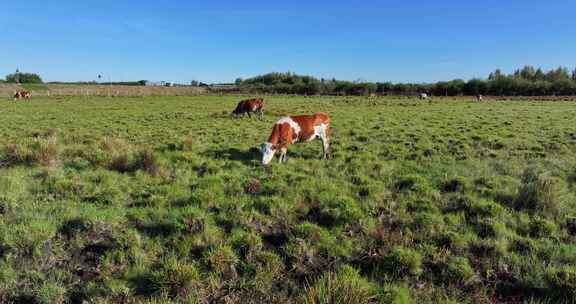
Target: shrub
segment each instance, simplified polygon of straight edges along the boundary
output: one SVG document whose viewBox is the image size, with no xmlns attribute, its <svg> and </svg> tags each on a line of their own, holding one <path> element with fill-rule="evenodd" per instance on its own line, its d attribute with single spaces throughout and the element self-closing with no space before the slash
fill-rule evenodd
<svg viewBox="0 0 576 304">
<path fill-rule="evenodd" d="M 334 272 L 325 273 L 314 285 L 306 287 L 303 302 L 307 304 L 322 304 L 326 303 L 337 304 L 364 304 L 372 303 L 377 296 L 377 292 L 375 286 L 360 276 L 359 272 L 355 269 L 347 265 L 344 265 Z"/>
</svg>

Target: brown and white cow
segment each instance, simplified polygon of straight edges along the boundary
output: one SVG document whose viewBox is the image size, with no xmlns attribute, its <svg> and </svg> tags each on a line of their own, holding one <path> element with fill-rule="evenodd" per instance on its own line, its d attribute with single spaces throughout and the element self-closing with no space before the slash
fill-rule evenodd
<svg viewBox="0 0 576 304">
<path fill-rule="evenodd" d="M 475 96 L 476 102 L 480 102 L 483 101 L 483 96 L 480 94 L 478 94 Z"/>
<path fill-rule="evenodd" d="M 250 118 L 252 113 L 256 113 L 261 120 L 263 115 L 264 109 L 264 100 L 259 97 L 257 98 L 249 99 L 240 101 L 235 110 L 230 114 L 237 116 L 247 114 Z"/>
<path fill-rule="evenodd" d="M 29 99 L 31 97 L 31 93 L 27 91 L 16 91 L 13 96 L 14 101 L 15 100 L 24 98 L 25 99 Z"/>
<path fill-rule="evenodd" d="M 267 165 L 271 162 L 276 152 L 280 150 L 279 162 L 287 162 L 287 157 L 286 155 L 288 146 L 293 143 L 313 141 L 316 138 L 320 138 L 323 145 L 323 159 L 330 157 L 330 119 L 326 113 L 316 113 L 311 115 L 286 116 L 277 121 L 267 142 L 263 143 L 261 148 L 262 156 L 262 164 Z"/>
</svg>

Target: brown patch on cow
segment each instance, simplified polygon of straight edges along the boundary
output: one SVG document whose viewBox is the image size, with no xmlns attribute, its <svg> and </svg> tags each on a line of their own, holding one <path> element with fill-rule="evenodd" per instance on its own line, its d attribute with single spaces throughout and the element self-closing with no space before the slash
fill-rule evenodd
<svg viewBox="0 0 576 304">
<path fill-rule="evenodd" d="M 298 124 L 300 128 L 300 132 L 296 135 L 295 131 L 289 123 L 275 124 L 273 128 L 272 133 L 267 141 L 275 146 L 273 147 L 277 149 L 287 148 L 288 145 L 300 141 L 306 142 L 315 134 L 314 127 L 324 124 L 327 126 L 327 135 L 330 136 L 330 119 L 326 113 L 316 113 L 312 115 L 306 115 L 290 116 L 288 117 Z"/>
<path fill-rule="evenodd" d="M 29 99 L 31 97 L 31 93 L 28 91 L 17 91 L 16 93 L 15 91 L 14 97 L 13 95 L 14 100 L 25 98 L 23 99 Z"/>
</svg>

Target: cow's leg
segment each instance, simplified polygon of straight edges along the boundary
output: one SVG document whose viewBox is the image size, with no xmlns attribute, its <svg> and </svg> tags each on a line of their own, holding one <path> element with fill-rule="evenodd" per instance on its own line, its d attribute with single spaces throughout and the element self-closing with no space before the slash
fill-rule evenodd
<svg viewBox="0 0 576 304">
<path fill-rule="evenodd" d="M 323 149 L 323 154 L 322 159 L 328 159 L 330 156 L 331 151 L 330 150 L 330 145 L 329 140 L 327 136 L 326 136 L 321 137 L 321 138 Z"/>
<path fill-rule="evenodd" d="M 251 119 L 251 113 L 249 110 L 247 113 L 249 118 Z"/>
<path fill-rule="evenodd" d="M 330 157 L 330 152 L 331 154 L 330 147 L 330 143 L 329 134 L 330 130 L 328 125 L 325 129 L 320 132 L 319 136 L 321 140 L 323 149 L 323 154 L 322 159 L 326 159 Z"/>
<path fill-rule="evenodd" d="M 287 148 L 281 148 L 280 150 L 279 163 L 286 163 L 287 161 Z"/>
</svg>

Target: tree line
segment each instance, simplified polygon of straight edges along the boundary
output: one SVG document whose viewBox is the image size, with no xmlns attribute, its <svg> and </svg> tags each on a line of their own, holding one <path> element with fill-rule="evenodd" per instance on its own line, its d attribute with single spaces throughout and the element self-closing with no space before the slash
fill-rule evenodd
<svg viewBox="0 0 576 304">
<path fill-rule="evenodd" d="M 509 74 L 504 73 L 499 69 L 491 73 L 484 79 L 472 79 L 467 81 L 460 79 L 430 83 L 402 83 L 380 82 L 357 82 L 332 79 L 326 79 L 292 73 L 270 73 L 246 79 L 237 79 L 235 83 L 236 88 L 243 92 L 254 93 L 313 95 L 369 95 L 373 94 L 386 95 L 412 95 L 420 93 L 426 93 L 436 96 L 482 95 L 505 96 L 525 96 L 576 95 L 576 69 L 571 71 L 567 68 L 561 67 L 545 71 L 544 69 L 526 66 Z M 38 74 L 17 72 L 7 75 L 2 82 L 13 83 L 42 83 L 42 79 Z M 146 84 L 145 79 L 140 81 L 103 83 L 99 84 L 116 84 L 140 86 Z M 207 86 L 202 83 L 192 81 L 191 86 Z M 98 84 L 94 81 L 92 82 L 83 82 L 77 84 Z"/>
<path fill-rule="evenodd" d="M 576 95 L 576 69 L 570 72 L 568 68 L 562 67 L 546 71 L 530 66 L 526 66 L 507 75 L 500 70 L 493 71 L 486 79 L 472 79 L 467 81 L 459 79 L 424 84 L 408 83 L 374 82 L 360 82 L 344 81 L 333 79 L 319 79 L 309 76 L 304 76 L 291 73 L 270 73 L 246 79 L 236 79 L 236 85 L 244 92 L 257 92 L 278 94 L 323 95 L 368 95 L 372 94 L 393 95 L 409 95 L 421 93 L 426 93 L 437 96 L 481 95 L 508 96 L 537 96 L 560 95 Z"/>
<path fill-rule="evenodd" d="M 27 83 L 34 84 L 43 83 L 42 79 L 41 78 L 38 74 L 32 73 L 24 73 L 17 70 L 16 69 L 16 73 L 8 74 L 3 82 L 10 83 Z"/>
</svg>

